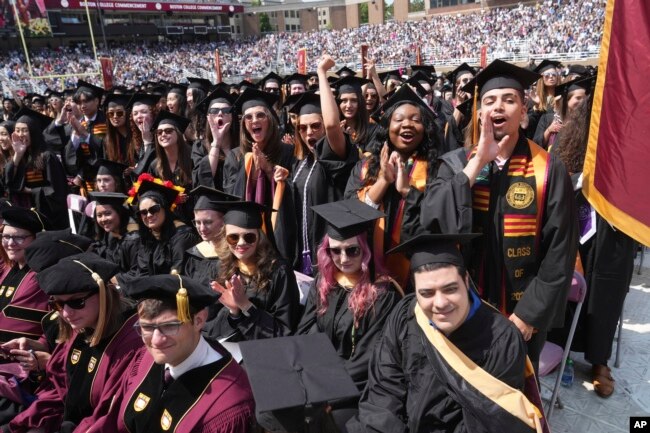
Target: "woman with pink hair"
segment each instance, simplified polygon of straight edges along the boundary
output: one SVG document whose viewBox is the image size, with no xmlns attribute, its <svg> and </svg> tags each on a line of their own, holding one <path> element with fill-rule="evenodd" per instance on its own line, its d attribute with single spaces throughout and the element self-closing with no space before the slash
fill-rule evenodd
<svg viewBox="0 0 650 433">
<path fill-rule="evenodd" d="M 368 361 L 376 340 L 380 335 L 385 319 L 399 300 L 401 290 L 394 281 L 379 270 L 373 271 L 373 262 L 367 234 L 372 222 L 385 215 L 355 198 L 311 207 L 327 224 L 326 233 L 317 251 L 318 274 L 313 283 L 308 296 L 304 313 L 296 334 L 305 334 L 323 332 L 328 336 L 350 375 L 361 392 L 365 388 L 368 374 Z M 345 422 L 357 413 L 358 399 L 332 403 L 332 417 L 341 431 L 345 432 Z"/>
</svg>

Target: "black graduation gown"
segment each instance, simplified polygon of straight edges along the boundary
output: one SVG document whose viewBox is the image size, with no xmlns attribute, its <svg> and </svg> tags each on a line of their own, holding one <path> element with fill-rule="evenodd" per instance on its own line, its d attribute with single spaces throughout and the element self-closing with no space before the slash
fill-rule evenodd
<svg viewBox="0 0 650 433">
<path fill-rule="evenodd" d="M 61 125 L 56 125 L 56 121 L 54 120 L 43 130 L 43 136 L 45 143 L 45 149 L 54 152 L 60 160 L 63 160 L 65 146 L 68 142 L 72 133 L 72 128 L 69 124 Z"/>
<path fill-rule="evenodd" d="M 103 158 L 104 153 L 103 148 L 103 143 L 107 128 L 106 124 L 107 120 L 103 112 L 98 111 L 96 115 L 95 120 L 87 122 L 86 128 L 90 136 L 87 143 L 81 142 L 77 149 L 75 149 L 70 139 L 65 146 L 64 153 L 64 164 L 67 174 L 72 177 L 79 175 L 87 182 L 94 182 L 95 169 L 93 168 L 98 158 Z"/>
<path fill-rule="evenodd" d="M 133 263 L 137 263 L 138 249 L 140 237 L 137 231 L 123 233 L 122 237 L 117 237 L 111 233 L 104 233 L 101 239 L 93 244 L 93 251 L 101 257 L 114 263 L 119 265 L 121 272 L 128 272 L 131 268 Z"/>
<path fill-rule="evenodd" d="M 172 174 L 172 178 L 168 179 L 163 177 L 156 168 L 158 161 L 156 157 L 148 168 L 148 173 L 157 178 L 159 178 L 165 181 L 169 180 L 175 185 L 185 188 L 185 194 L 188 195 L 186 203 L 177 204 L 173 213 L 176 217 L 185 223 L 190 224 L 194 216 L 193 211 L 195 200 L 189 193 L 192 188 L 192 183 L 183 183 L 180 178 L 181 173 L 179 165 L 177 164 L 176 168 Z"/>
<path fill-rule="evenodd" d="M 218 256 L 211 251 L 213 247 L 204 241 L 187 250 L 185 253 L 184 267 L 183 274 L 195 280 L 205 287 L 209 286 L 210 282 L 216 280 L 219 270 L 219 261 Z M 216 317 L 218 312 L 223 306 L 221 303 L 217 302 L 208 307 L 208 321 Z"/>
<path fill-rule="evenodd" d="M 130 271 L 126 274 L 119 275 L 119 277 L 127 278 L 163 274 L 169 274 L 173 268 L 180 272 L 183 270 L 183 264 L 184 252 L 189 248 L 197 243 L 200 239 L 192 227 L 182 224 L 176 226 L 174 234 L 167 240 L 160 240 L 153 242 L 143 242 L 141 237 L 137 247 L 137 259 L 132 263 Z"/>
<path fill-rule="evenodd" d="M 248 310 L 249 317 L 242 314 L 237 318 L 231 317 L 227 308 L 222 308 L 215 319 L 207 322 L 204 328 L 204 333 L 211 338 L 220 339 L 226 337 L 233 342 L 285 336 L 291 335 L 294 331 L 298 322 L 300 309 L 298 289 L 294 272 L 286 263 L 280 260 L 275 260 L 268 284 L 264 291 L 259 291 L 254 287 L 246 285 L 246 293 L 253 306 Z"/>
<path fill-rule="evenodd" d="M 63 229 L 69 226 L 67 215 L 67 206 L 66 199 L 68 191 L 67 179 L 62 164 L 54 153 L 46 151 L 42 153 L 43 163 L 43 170 L 37 170 L 32 167 L 27 168 L 24 162 L 25 158 L 16 166 L 10 160 L 5 167 L 5 180 L 9 193 L 9 199 L 14 205 L 29 208 L 34 207 L 49 219 L 54 229 Z M 23 193 L 25 187 L 31 189 L 31 193 Z"/>
<path fill-rule="evenodd" d="M 303 230 L 307 231 L 312 266 L 317 267 L 316 251 L 325 234 L 327 224 L 311 210 L 312 206 L 338 201 L 342 199 L 349 176 L 358 159 L 358 151 L 345 133 L 347 158 L 343 159 L 333 152 L 326 137 L 324 137 L 316 143 L 317 161 L 314 167 L 313 155 L 309 155 L 307 160 L 295 161 L 292 168 L 293 198 L 296 213 L 297 239 L 296 261 L 294 268 L 304 273 L 303 266 L 303 254 L 304 249 Z M 303 220 L 303 205 L 306 205 L 307 215 L 306 221 Z M 305 186 L 309 176 L 309 185 Z M 301 172 L 297 170 L 302 166 Z M 306 196 L 307 203 L 304 202 Z"/>
<path fill-rule="evenodd" d="M 554 144 L 550 141 L 545 145 L 543 141 L 544 137 L 544 133 L 549 126 L 553 123 L 554 119 L 554 113 L 550 112 L 545 112 L 540 116 L 535 133 L 534 134 L 533 141 L 537 143 L 540 146 L 546 149 L 549 145 Z M 556 135 L 555 141 L 556 143 L 557 137 Z"/>
<path fill-rule="evenodd" d="M 155 144 L 152 142 L 148 149 L 145 150 L 144 144 L 138 153 L 136 161 L 135 167 L 131 173 L 131 177 L 132 181 L 137 181 L 137 178 L 143 173 L 148 173 L 151 165 L 156 157 L 155 148 Z"/>
<path fill-rule="evenodd" d="M 320 305 L 316 283 L 317 279 L 312 282 L 306 304 L 304 313 L 297 330 L 295 334 L 309 334 L 323 332 L 328 336 L 338 354 L 343 360 L 344 366 L 354 381 L 360 392 L 365 388 L 368 376 L 368 363 L 387 317 L 399 301 L 399 296 L 393 285 L 389 283 L 378 283 L 382 290 L 371 308 L 360 321 L 359 325 L 355 328 L 353 314 L 348 307 L 348 300 L 350 292 L 339 286 L 328 295 L 328 309 L 324 315 L 318 317 L 317 312 Z"/>
<path fill-rule="evenodd" d="M 223 190 L 223 183 L 225 158 L 230 151 L 221 155 L 217 167 L 217 169 L 213 177 L 208 154 L 202 141 L 196 140 L 192 148 L 192 159 L 193 163 L 192 176 L 193 187 L 205 186 L 219 190 Z"/>
<path fill-rule="evenodd" d="M 381 337 L 375 347 L 369 366 L 368 384 L 361 397 L 359 408 L 359 424 L 351 422 L 348 426 L 349 431 L 366 431 L 390 433 L 466 433 L 463 417 L 463 408 L 451 398 L 445 386 L 441 384 L 425 353 L 425 345 L 431 345 L 416 321 L 414 312 L 416 297 L 412 294 L 405 297 L 387 318 Z M 496 311 L 482 304 L 473 316 L 447 337 L 461 351 L 485 371 L 514 388 L 523 389 L 524 384 L 525 348 L 519 331 Z M 477 429 L 471 433 L 480 433 Z"/>
<path fill-rule="evenodd" d="M 273 233 L 273 240 L 281 256 L 289 263 L 293 264 L 295 260 L 296 240 L 296 220 L 295 207 L 293 201 L 292 186 L 291 182 L 285 182 L 285 189 L 280 206 L 277 208 L 276 221 Z M 245 164 L 245 157 L 241 146 L 230 151 L 227 156 L 224 165 L 223 192 L 244 198 L 246 197 L 247 176 Z M 293 146 L 281 143 L 280 147 L 281 151 L 278 160 L 273 163 L 290 170 L 295 160 L 293 153 Z M 269 190 L 267 190 L 266 201 L 265 205 L 272 209 L 272 198 Z M 289 178 L 293 175 L 289 172 Z"/>
<path fill-rule="evenodd" d="M 566 300 L 574 266 L 577 238 L 577 218 L 572 185 L 563 163 L 553 155 L 549 155 L 547 191 L 539 245 L 541 254 L 537 257 L 538 269 L 524 290 L 524 294 L 516 304 L 513 312 L 525 322 L 542 331 L 563 325 Z M 419 208 L 420 221 L 423 229 L 436 233 L 465 233 L 476 232 L 473 223 L 472 192 L 466 174 L 452 168 L 443 156 L 436 178 L 428 184 Z M 490 213 L 487 233 L 473 241 L 471 252 L 465 251 L 469 270 L 475 281 L 479 281 L 481 260 L 486 259 L 483 268 L 496 278 L 501 275 L 504 266 L 503 239 L 503 212 L 506 202 L 506 192 L 502 185 L 507 183 L 508 161 L 500 172 L 493 163 L 490 179 Z M 521 133 L 513 154 L 523 154 L 528 143 Z M 486 294 L 498 288 L 492 286 L 491 279 L 485 275 Z"/>
</svg>

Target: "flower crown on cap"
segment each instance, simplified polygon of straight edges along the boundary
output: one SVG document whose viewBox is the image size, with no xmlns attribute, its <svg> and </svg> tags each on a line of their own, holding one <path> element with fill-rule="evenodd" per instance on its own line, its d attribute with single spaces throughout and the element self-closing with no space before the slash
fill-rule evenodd
<svg viewBox="0 0 650 433">
<path fill-rule="evenodd" d="M 181 204 L 181 194 L 185 192 L 185 188 L 174 184 L 170 180 L 164 181 L 159 178 L 157 178 L 148 173 L 142 173 L 138 178 L 136 182 L 134 182 L 128 193 L 129 198 L 127 200 L 128 205 L 132 205 L 135 198 L 138 194 L 138 192 L 144 181 L 154 183 L 166 188 L 173 190 L 178 191 L 178 195 L 176 197 L 174 201 L 171 205 L 171 210 L 173 211 L 177 204 Z"/>
</svg>

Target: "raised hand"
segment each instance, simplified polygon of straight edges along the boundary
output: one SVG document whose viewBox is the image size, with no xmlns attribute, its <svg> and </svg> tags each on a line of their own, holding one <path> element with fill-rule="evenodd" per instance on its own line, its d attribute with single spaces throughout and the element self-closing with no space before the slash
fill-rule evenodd
<svg viewBox="0 0 650 433">
<path fill-rule="evenodd" d="M 389 150 L 387 143 L 384 143 L 380 155 L 380 168 L 379 177 L 383 178 L 387 183 L 394 183 L 396 179 L 397 172 L 397 168 L 394 163 L 390 161 L 390 157 Z"/>
<path fill-rule="evenodd" d="M 318 64 L 318 70 L 324 72 L 325 72 L 329 70 L 333 67 L 335 66 L 335 62 L 332 57 L 328 54 L 324 53 L 321 58 Z"/>
<path fill-rule="evenodd" d="M 476 156 L 481 162 L 485 164 L 494 160 L 495 160 L 500 150 L 510 138 L 509 135 L 505 135 L 498 143 L 494 137 L 493 124 L 491 118 L 491 114 L 492 110 L 486 110 L 481 116 L 481 130 Z"/>
</svg>

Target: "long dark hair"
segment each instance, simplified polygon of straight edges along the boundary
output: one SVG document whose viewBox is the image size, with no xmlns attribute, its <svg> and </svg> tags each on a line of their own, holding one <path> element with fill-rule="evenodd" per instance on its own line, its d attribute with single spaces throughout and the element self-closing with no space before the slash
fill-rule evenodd
<svg viewBox="0 0 650 433">
<path fill-rule="evenodd" d="M 111 161 L 117 161 L 119 162 L 128 160 L 127 155 L 122 155 L 122 150 L 120 144 L 120 138 L 121 136 L 118 129 L 111 124 L 110 120 L 106 120 L 107 132 L 104 147 L 106 158 Z M 130 125 L 130 113 L 124 106 L 115 104 L 116 107 L 122 107 L 125 113 L 124 115 L 125 119 L 125 126 L 127 134 L 125 138 L 125 141 L 128 145 L 130 141 L 131 130 Z M 129 153 L 128 147 L 125 152 Z"/>
<path fill-rule="evenodd" d="M 130 213 L 128 209 L 123 206 L 115 206 L 108 204 L 106 204 L 101 206 L 107 206 L 117 213 L 120 219 L 120 235 L 124 235 L 127 231 L 127 227 L 129 224 L 130 217 Z M 95 226 L 95 236 L 96 240 L 101 240 L 106 233 L 103 228 L 98 225 L 96 214 L 97 210 L 95 206 L 94 216 Z"/>
<path fill-rule="evenodd" d="M 558 136 L 558 142 L 553 150 L 564 164 L 570 174 L 582 173 L 589 135 L 591 103 L 591 98 L 587 98 L 581 102 L 579 106 L 569 114 L 569 116 Z"/>
<path fill-rule="evenodd" d="M 43 151 L 45 145 L 45 141 L 40 128 L 34 121 L 28 121 L 19 123 L 25 123 L 28 127 L 30 138 L 30 144 L 25 154 L 20 161 L 24 162 L 27 169 L 32 168 L 40 171 L 45 169 L 42 151 Z"/>
<path fill-rule="evenodd" d="M 187 145 L 184 137 L 178 128 L 174 126 L 177 138 L 178 158 L 178 165 L 180 168 L 180 181 L 182 185 L 186 185 L 191 184 L 192 169 L 191 148 Z M 169 167 L 167 156 L 164 150 L 160 145 L 158 141 L 157 135 L 154 135 L 155 149 L 157 160 L 155 166 L 155 168 L 159 176 L 164 180 L 168 180 L 175 182 L 173 178 L 173 174 Z"/>
<path fill-rule="evenodd" d="M 360 91 L 355 91 L 354 93 L 357 97 L 358 102 L 357 105 L 357 111 L 355 117 L 355 121 L 356 125 L 352 139 L 352 143 L 359 145 L 367 145 L 369 125 L 369 115 L 365 103 L 365 99 Z M 337 105 L 339 108 L 340 117 L 343 117 L 340 107 L 341 99 L 340 101 L 340 94 L 337 98 Z M 342 94 L 347 94 L 352 92 L 346 92 Z"/>
<path fill-rule="evenodd" d="M 381 118 L 377 131 L 374 138 L 367 148 L 371 153 L 368 160 L 368 171 L 364 181 L 364 185 L 370 185 L 376 182 L 380 167 L 380 154 L 384 142 L 388 143 L 390 151 L 395 150 L 393 145 L 389 139 L 389 127 L 392 116 L 396 109 L 402 105 L 409 104 L 418 108 L 421 117 L 424 130 L 424 136 L 422 141 L 417 147 L 415 151 L 415 158 L 428 161 L 427 174 L 427 179 L 434 179 L 437 169 L 438 148 L 439 148 L 437 129 L 434 116 L 432 112 L 419 105 L 408 101 L 404 101 L 396 104 L 388 109 Z"/>
<path fill-rule="evenodd" d="M 171 210 L 170 205 L 162 196 L 161 194 L 154 191 L 148 191 L 139 197 L 138 203 L 146 198 L 150 199 L 161 206 L 162 210 L 165 214 L 165 219 L 160 231 L 160 236 L 158 240 L 152 233 L 150 229 L 147 227 L 139 216 L 137 217 L 138 229 L 142 244 L 146 247 L 150 247 L 159 242 L 166 242 L 176 233 L 175 217 Z M 136 213 L 138 208 L 136 207 Z"/>
</svg>

